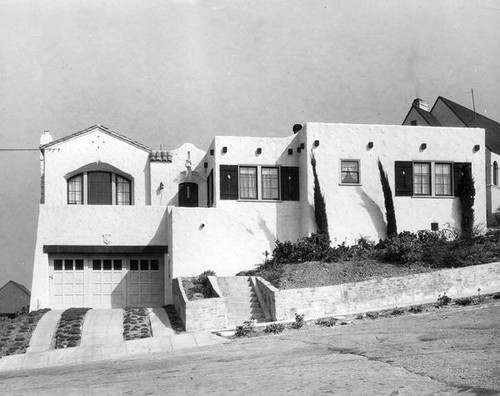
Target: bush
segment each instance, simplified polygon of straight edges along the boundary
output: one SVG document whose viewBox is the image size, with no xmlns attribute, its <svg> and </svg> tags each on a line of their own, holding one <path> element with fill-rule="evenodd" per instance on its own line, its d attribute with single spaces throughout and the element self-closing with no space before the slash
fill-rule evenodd
<svg viewBox="0 0 500 396">
<path fill-rule="evenodd" d="M 406 264 L 414 263 L 421 260 L 422 256 L 422 244 L 417 235 L 407 231 L 404 231 L 393 237 L 380 242 L 378 246 L 380 250 L 380 258 L 385 261 Z"/>
<path fill-rule="evenodd" d="M 316 321 L 316 323 L 317 325 L 327 327 L 331 327 L 336 325 L 337 321 L 337 319 L 333 318 L 321 318 Z"/>
<path fill-rule="evenodd" d="M 256 334 L 255 329 L 254 322 L 252 321 L 245 321 L 241 326 L 237 326 L 236 329 L 235 336 L 238 337 L 248 337 L 252 336 Z"/>
<path fill-rule="evenodd" d="M 292 325 L 293 328 L 298 329 L 304 326 L 305 323 L 304 318 L 304 314 L 301 314 L 295 313 L 295 321 Z"/>
<path fill-rule="evenodd" d="M 411 306 L 408 311 L 411 313 L 420 313 L 424 310 L 423 309 L 422 305 L 418 305 L 414 306 Z"/>
<path fill-rule="evenodd" d="M 210 298 L 214 296 L 214 292 L 212 288 L 208 277 L 210 276 L 214 276 L 217 274 L 213 271 L 211 270 L 207 270 L 198 275 L 198 276 L 193 283 L 201 286 L 201 293 L 202 291 L 204 297 L 206 298 Z"/>
<path fill-rule="evenodd" d="M 269 333 L 276 334 L 283 332 L 285 328 L 284 324 L 280 323 L 273 323 L 271 324 L 266 326 L 264 330 L 265 333 Z"/>
<path fill-rule="evenodd" d="M 440 308 L 447 305 L 451 303 L 452 299 L 450 297 L 446 296 L 446 293 L 443 293 L 443 295 L 438 295 L 436 306 L 438 308 Z"/>
</svg>

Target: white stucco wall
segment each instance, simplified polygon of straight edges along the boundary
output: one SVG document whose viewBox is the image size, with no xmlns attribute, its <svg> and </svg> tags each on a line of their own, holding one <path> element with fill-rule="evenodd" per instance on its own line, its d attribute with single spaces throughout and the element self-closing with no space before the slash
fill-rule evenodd
<svg viewBox="0 0 500 396">
<path fill-rule="evenodd" d="M 102 163 L 102 169 L 108 164 L 133 177 L 133 201 L 135 205 L 145 205 L 150 203 L 150 181 L 149 154 L 146 150 L 108 134 L 96 127 L 93 131 L 59 143 L 45 149 L 45 205 L 67 205 L 67 181 L 65 176 L 87 165 L 94 165 L 93 170 L 99 170 Z"/>
<path fill-rule="evenodd" d="M 495 213 L 500 207 L 500 169 L 499 172 L 498 185 L 493 185 L 493 164 L 496 160 L 500 168 L 500 155 L 489 150 L 487 150 L 488 177 L 487 178 L 488 200 L 488 223 L 492 225 L 497 225 Z"/>
<path fill-rule="evenodd" d="M 471 162 L 476 189 L 475 212 L 476 224 L 486 225 L 486 210 L 484 134 L 484 129 L 399 126 L 333 124 L 307 123 L 302 133 L 306 138 L 306 147 L 309 153 L 315 140 L 319 140 L 320 144 L 314 151 L 316 157 L 318 175 L 322 191 L 325 197 L 331 238 L 334 244 L 343 242 L 354 243 L 359 237 L 364 236 L 376 241 L 385 237 L 385 209 L 377 162 L 379 158 L 384 166 L 394 196 L 394 161 L 416 161 Z M 441 229 L 447 226 L 459 227 L 459 198 L 449 197 L 394 197 L 394 202 L 398 231 L 410 230 L 430 229 L 431 222 L 438 222 Z M 360 161 L 361 182 L 359 186 L 340 185 L 340 159 L 351 159 Z M 303 180 L 307 185 L 309 206 L 313 205 L 313 180 L 312 169 L 310 164 L 307 168 L 307 180 Z M 478 143 L 482 149 L 476 153 L 472 147 Z M 426 150 L 420 150 L 420 143 L 427 143 Z M 367 147 L 368 142 L 374 142 L 372 150 Z"/>
</svg>

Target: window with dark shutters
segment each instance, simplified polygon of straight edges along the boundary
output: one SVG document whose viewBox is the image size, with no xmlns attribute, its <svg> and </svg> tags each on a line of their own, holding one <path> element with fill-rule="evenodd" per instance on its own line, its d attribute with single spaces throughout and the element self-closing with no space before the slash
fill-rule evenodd
<svg viewBox="0 0 500 396">
<path fill-rule="evenodd" d="M 410 161 L 395 161 L 395 196 L 413 196 L 413 163 Z"/>
<path fill-rule="evenodd" d="M 238 165 L 220 165 L 220 196 L 221 200 L 238 200 Z"/>
<path fill-rule="evenodd" d="M 460 182 L 466 168 L 468 168 L 470 173 L 472 171 L 472 167 L 470 162 L 455 162 L 453 165 L 454 188 L 454 196 L 457 197 L 459 196 L 459 190 Z"/>
<path fill-rule="evenodd" d="M 280 177 L 281 185 L 281 200 L 286 201 L 298 201 L 300 197 L 299 196 L 299 167 L 281 167 L 281 179 Z"/>
</svg>

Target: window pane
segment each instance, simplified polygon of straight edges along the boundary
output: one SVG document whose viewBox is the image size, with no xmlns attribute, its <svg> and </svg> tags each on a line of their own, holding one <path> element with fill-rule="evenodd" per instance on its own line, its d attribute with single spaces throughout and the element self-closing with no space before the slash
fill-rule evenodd
<svg viewBox="0 0 500 396">
<path fill-rule="evenodd" d="M 94 259 L 93 262 L 93 270 L 101 270 L 101 260 L 98 260 Z"/>
<path fill-rule="evenodd" d="M 68 180 L 68 204 L 83 204 L 83 174 L 78 175 L 73 177 Z"/>
<path fill-rule="evenodd" d="M 359 183 L 359 162 L 357 161 L 341 161 L 341 182 L 344 183 Z"/>
<path fill-rule="evenodd" d="M 263 167 L 261 171 L 262 173 L 262 199 L 276 200 L 279 199 L 279 183 L 278 168 L 265 168 Z"/>
<path fill-rule="evenodd" d="M 75 262 L 75 270 L 80 271 L 82 271 L 84 268 L 84 260 L 80 259 L 76 259 Z"/>
<path fill-rule="evenodd" d="M 116 270 L 122 270 L 122 260 L 118 259 L 113 261 L 113 269 Z"/>
<path fill-rule="evenodd" d="M 414 195 L 430 195 L 430 163 L 414 163 L 413 169 L 413 173 Z"/>
<path fill-rule="evenodd" d="M 112 260 L 106 259 L 107 260 L 103 260 L 103 270 L 111 270 L 112 268 Z"/>
<path fill-rule="evenodd" d="M 149 261 L 147 260 L 140 260 L 140 267 L 141 271 L 147 271 L 149 268 Z"/>
<path fill-rule="evenodd" d="M 257 169 L 254 167 L 240 167 L 239 170 L 240 199 L 257 199 Z"/>
<path fill-rule="evenodd" d="M 135 271 L 139 270 L 138 269 L 138 260 L 130 260 L 130 270 Z"/>
<path fill-rule="evenodd" d="M 116 205 L 131 205 L 131 182 L 124 178 L 117 175 L 116 178 Z"/>
<path fill-rule="evenodd" d="M 159 260 L 151 260 L 151 270 L 154 271 L 158 271 L 159 269 Z"/>
<path fill-rule="evenodd" d="M 451 164 L 441 164 L 435 163 L 435 181 L 436 195 L 451 195 Z"/>
<path fill-rule="evenodd" d="M 106 172 L 88 172 L 88 204 L 103 205 L 111 205 L 112 199 L 111 174 Z"/>
<path fill-rule="evenodd" d="M 54 261 L 54 270 L 59 271 L 61 271 L 63 268 L 63 260 L 59 259 L 55 260 Z"/>
<path fill-rule="evenodd" d="M 73 270 L 73 260 L 71 259 L 67 259 L 65 260 L 64 261 L 64 269 L 67 270 Z"/>
</svg>

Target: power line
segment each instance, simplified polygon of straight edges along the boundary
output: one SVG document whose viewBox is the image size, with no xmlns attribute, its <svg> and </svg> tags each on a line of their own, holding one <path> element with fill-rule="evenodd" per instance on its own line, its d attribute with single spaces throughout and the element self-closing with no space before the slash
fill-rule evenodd
<svg viewBox="0 0 500 396">
<path fill-rule="evenodd" d="M 38 151 L 41 149 L 37 148 L 33 148 L 35 149 L 29 148 L 0 148 L 0 151 Z"/>
</svg>

